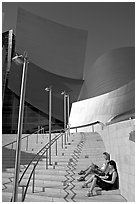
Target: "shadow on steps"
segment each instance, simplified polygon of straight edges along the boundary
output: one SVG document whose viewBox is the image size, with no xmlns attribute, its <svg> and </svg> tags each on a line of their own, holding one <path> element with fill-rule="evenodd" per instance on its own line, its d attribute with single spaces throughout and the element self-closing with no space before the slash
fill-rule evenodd
<svg viewBox="0 0 137 204">
<path fill-rule="evenodd" d="M 16 151 L 14 149 L 10 149 L 3 147 L 2 150 L 2 171 L 6 171 L 6 168 L 14 168 L 15 164 L 15 159 Z M 21 151 L 21 155 L 20 164 L 23 165 L 27 165 L 36 154 L 32 153 L 28 153 Z M 40 156 L 41 155 L 37 155 L 37 157 L 33 160 L 36 161 L 37 161 L 37 160 Z M 41 160 L 46 157 L 44 156 L 41 159 Z"/>
</svg>

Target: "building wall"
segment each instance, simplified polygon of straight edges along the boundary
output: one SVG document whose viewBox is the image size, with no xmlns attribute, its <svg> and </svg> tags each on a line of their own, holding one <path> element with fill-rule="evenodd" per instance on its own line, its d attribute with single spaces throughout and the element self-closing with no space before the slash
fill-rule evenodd
<svg viewBox="0 0 137 204">
<path fill-rule="evenodd" d="M 92 98 L 91 98 L 73 103 L 72 106 L 70 116 L 70 123 L 71 127 L 80 126 L 80 125 L 84 125 L 98 121 L 103 122 L 101 123 L 106 123 L 115 117 L 121 114 L 126 114 L 127 111 L 133 111 L 134 113 L 135 105 L 135 81 L 131 81 L 131 82 L 111 92 Z"/>
<path fill-rule="evenodd" d="M 135 79 L 135 48 L 133 47 L 122 47 L 120 48 L 112 49 L 100 56 L 90 68 L 86 77 L 80 93 L 79 100 L 82 100 L 90 98 L 104 94 L 112 91 L 121 87 L 126 84 Z"/>
<path fill-rule="evenodd" d="M 117 165 L 119 176 L 119 186 L 121 194 L 128 202 L 134 202 L 135 200 L 135 120 L 128 120 L 121 122 L 117 123 L 107 126 L 103 126 L 103 129 L 101 125 L 94 125 L 94 128 L 91 126 L 84 128 L 79 128 L 78 127 L 77 132 L 82 132 L 80 131 L 87 132 L 92 132 L 94 129 L 94 132 L 98 132 L 102 138 L 105 146 L 106 151 L 110 153 L 111 157 L 111 159 L 115 160 Z M 77 130 L 73 130 L 74 132 Z"/>
<path fill-rule="evenodd" d="M 119 123 L 104 127 L 102 131 L 101 126 L 95 126 L 95 131 L 97 131 L 101 136 L 104 142 L 105 147 L 107 152 L 111 153 L 111 159 L 115 160 L 117 164 L 119 174 L 119 178 L 120 190 L 122 196 L 127 199 L 128 202 L 134 202 L 135 200 L 135 136 L 134 132 L 135 128 L 135 121 L 133 120 L 129 120 L 127 121 L 119 122 Z"/>
</svg>

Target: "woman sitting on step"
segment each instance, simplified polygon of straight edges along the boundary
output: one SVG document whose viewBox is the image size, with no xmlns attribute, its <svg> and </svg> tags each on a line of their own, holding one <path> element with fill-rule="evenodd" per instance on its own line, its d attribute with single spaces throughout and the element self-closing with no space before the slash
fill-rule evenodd
<svg viewBox="0 0 137 204">
<path fill-rule="evenodd" d="M 93 196 L 93 190 L 96 185 L 100 187 L 103 190 L 107 190 L 105 191 L 117 189 L 119 188 L 118 181 L 118 174 L 116 165 L 115 161 L 112 160 L 108 162 L 109 166 L 109 172 L 104 176 L 100 176 L 95 174 L 90 181 L 91 183 L 92 181 L 91 186 L 89 191 L 88 191 L 86 196 L 90 197 Z M 89 181 L 88 182 L 84 185 L 88 185 Z"/>
<path fill-rule="evenodd" d="M 105 152 L 103 153 L 103 157 L 105 161 L 102 166 L 103 167 L 99 167 L 93 163 L 86 169 L 85 170 L 81 170 L 78 174 L 80 175 L 85 174 L 79 178 L 78 181 L 85 181 L 85 178 L 90 174 L 94 174 L 92 175 L 96 174 L 101 175 L 105 175 L 108 171 L 108 162 L 110 161 L 110 157 L 109 153 Z"/>
</svg>

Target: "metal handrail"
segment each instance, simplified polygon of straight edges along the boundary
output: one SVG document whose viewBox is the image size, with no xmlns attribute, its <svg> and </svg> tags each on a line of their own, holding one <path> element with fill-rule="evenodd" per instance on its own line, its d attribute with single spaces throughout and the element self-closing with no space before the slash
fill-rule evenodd
<svg viewBox="0 0 137 204">
<path fill-rule="evenodd" d="M 20 184 L 27 170 L 37 156 L 44 150 L 44 151 L 40 156 L 34 165 L 32 170 L 29 176 L 27 183 L 25 187 L 25 190 L 22 196 L 22 202 L 24 202 L 27 192 L 29 185 L 31 179 L 33 174 L 34 174 L 35 169 L 38 164 L 38 163 L 43 156 L 48 150 L 52 145 L 53 144 L 62 136 L 61 132 L 59 135 L 57 135 L 52 139 L 50 145 L 49 142 L 35 155 L 26 168 L 23 173 L 19 180 L 19 184 Z M 91 126 L 91 125 L 100 124 L 100 122 L 99 121 L 95 121 L 97 122 L 86 124 L 88 125 L 83 125 L 74 127 L 70 127 L 71 130 L 72 129 L 84 127 Z M 63 128 L 62 130 L 59 131 L 64 132 Z M 66 128 L 67 131 L 69 128 Z M 55 131 L 57 131 L 56 129 Z"/>
<path fill-rule="evenodd" d="M 55 132 L 61 132 L 52 139 L 50 145 L 49 142 L 40 150 L 37 153 L 31 160 L 25 169 L 18 182 L 19 185 L 22 180 L 27 170 L 34 160 L 39 155 L 38 159 L 34 165 L 29 177 L 27 184 L 24 186 L 23 184 L 23 190 L 25 186 L 25 191 L 22 196 L 22 201 L 24 201 L 26 196 L 27 191 L 29 186 L 30 181 L 33 174 L 37 165 L 38 165 L 38 163 L 42 157 L 48 150 L 51 146 L 53 144 L 63 135 L 61 134 L 65 132 L 65 130 L 63 129 L 59 129 L 52 131 L 53 134 L 53 132 L 57 133 Z M 75 129 L 89 126 L 98 124 L 103 125 L 105 125 L 99 121 L 95 121 L 97 122 L 94 122 L 84 125 L 72 127 L 66 128 L 66 131 L 70 129 Z M 35 132 L 35 133 L 43 129 L 42 127 L 40 130 L 36 131 Z M 15 141 L 13 142 L 6 145 L 9 145 L 13 143 L 17 141 Z M 44 150 L 44 151 L 40 156 L 39 154 Z M 26 138 L 28 135 L 22 138 L 22 139 Z M 31 135 L 34 134 L 33 132 Z M 12 197 L 11 200 L 12 202 Z"/>
<path fill-rule="evenodd" d="M 47 145 L 49 145 L 49 142 L 44 147 L 41 148 L 34 157 L 31 160 L 25 169 L 21 177 L 20 177 L 20 179 L 19 179 L 19 184 L 21 181 L 25 173 L 35 158 L 47 147 Z M 54 138 L 56 138 L 58 135 L 55 136 L 51 141 L 54 140 Z M 41 157 L 41 154 L 40 157 Z M 60 135 L 60 134 L 59 134 Z"/>
<path fill-rule="evenodd" d="M 26 194 L 29 186 L 30 181 L 35 169 L 38 164 L 38 163 L 43 156 L 48 150 L 51 146 L 53 144 L 62 136 L 62 130 L 60 130 L 60 133 L 54 137 L 51 141 L 51 142 L 49 146 L 49 142 L 42 148 L 37 152 L 37 153 L 31 160 L 25 169 L 20 178 L 18 182 L 18 184 L 20 184 L 26 172 L 36 157 L 39 156 L 35 164 L 34 165 L 34 166 L 31 172 L 28 180 L 27 185 L 24 186 L 23 184 L 23 190 L 25 186 L 25 191 L 22 196 L 22 201 L 26 200 L 25 199 Z M 44 150 L 44 151 L 40 156 L 39 154 Z M 13 196 L 11 199 L 11 203 L 13 198 Z"/>
<path fill-rule="evenodd" d="M 31 172 L 26 186 L 25 191 L 22 198 L 22 203 L 25 199 L 26 195 L 29 185 L 30 181 L 35 169 L 38 164 L 38 163 L 43 156 L 48 150 L 52 144 L 53 144 L 62 136 L 61 132 L 60 134 L 55 136 L 51 141 L 51 143 L 49 146 L 49 142 L 43 147 L 45 148 L 40 149 L 42 150 L 38 152 L 40 152 L 44 150 L 42 149 L 46 148 L 42 154 L 42 156 L 41 154 L 37 161 L 34 165 L 34 166 Z M 24 171 L 23 174 L 23 176 L 20 178 L 19 183 L 20 183 L 24 175 L 26 171 Z M 32 162 L 28 165 L 31 166 L 29 165 L 33 162 L 31 161 Z"/>
<path fill-rule="evenodd" d="M 95 121 L 97 122 L 93 122 L 85 125 L 78 126 L 67 128 L 66 129 L 66 130 L 71 129 L 73 129 L 85 127 L 97 124 L 101 124 L 105 125 L 99 121 Z M 36 131 L 21 138 L 22 140 L 25 139 L 25 138 L 30 136 L 42 130 L 44 128 L 42 128 Z M 6 147 L 13 144 L 17 142 L 17 140 L 15 140 L 7 144 L 2 146 L 2 147 Z M 57 130 L 52 130 L 52 133 L 56 132 L 63 131 L 63 129 L 55 129 Z M 46 133 L 49 133 L 49 131 L 46 131 Z"/>
<path fill-rule="evenodd" d="M 101 124 L 106 125 L 102 123 L 103 122 L 97 121 L 95 122 L 89 123 L 84 125 L 72 127 L 69 128 L 72 129 L 73 129 L 85 127 L 98 124 Z M 68 128 L 67 127 L 67 129 L 68 129 Z"/>
<path fill-rule="evenodd" d="M 42 128 L 32 133 L 25 136 L 21 138 L 22 140 L 28 137 L 29 137 L 34 134 L 38 132 L 44 128 Z M 7 144 L 2 146 L 2 147 L 6 147 L 13 144 L 17 142 L 17 140 L 15 140 Z M 47 132 L 48 134 L 48 131 Z"/>
</svg>

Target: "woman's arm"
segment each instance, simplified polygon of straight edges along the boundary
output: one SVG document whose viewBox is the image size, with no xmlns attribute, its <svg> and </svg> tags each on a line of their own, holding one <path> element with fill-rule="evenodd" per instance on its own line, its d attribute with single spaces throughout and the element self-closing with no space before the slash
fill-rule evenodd
<svg viewBox="0 0 137 204">
<path fill-rule="evenodd" d="M 103 181 L 103 179 L 107 179 L 109 177 L 106 175 L 104 176 L 99 176 L 99 179 L 100 177 Z"/>
<path fill-rule="evenodd" d="M 106 163 L 108 162 L 104 163 L 100 169 L 103 173 L 104 172 L 106 171 L 108 167 L 108 163 Z"/>
<path fill-rule="evenodd" d="M 115 182 L 117 175 L 116 171 L 114 171 L 112 176 L 112 180 L 111 181 L 103 179 L 101 179 L 107 183 L 113 184 Z"/>
</svg>

